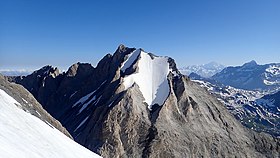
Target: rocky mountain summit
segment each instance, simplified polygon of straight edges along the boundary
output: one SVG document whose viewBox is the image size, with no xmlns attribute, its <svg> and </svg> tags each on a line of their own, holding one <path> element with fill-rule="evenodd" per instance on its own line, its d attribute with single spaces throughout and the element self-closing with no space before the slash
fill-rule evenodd
<svg viewBox="0 0 280 158">
<path fill-rule="evenodd" d="M 73 65 L 64 73 L 57 73 L 56 68 L 49 67 L 45 68 L 25 77 L 17 77 L 10 80 L 22 85 L 31 92 L 47 111 L 62 123 L 72 135 L 75 140 L 87 148 L 100 154 L 104 157 L 233 157 L 279 157 L 280 147 L 279 139 L 263 133 L 257 133 L 242 126 L 215 97 L 180 73 L 177 69 L 174 60 L 168 57 L 163 57 L 148 53 L 141 49 L 129 48 L 121 44 L 113 55 L 107 54 L 94 68 L 89 64 L 78 63 Z"/>
</svg>

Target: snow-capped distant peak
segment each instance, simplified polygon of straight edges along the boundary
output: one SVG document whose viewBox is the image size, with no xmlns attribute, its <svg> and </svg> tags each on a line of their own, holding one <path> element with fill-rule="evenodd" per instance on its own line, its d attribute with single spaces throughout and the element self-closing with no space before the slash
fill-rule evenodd
<svg viewBox="0 0 280 158">
<path fill-rule="evenodd" d="M 215 62 L 210 62 L 210 63 L 199 65 L 193 65 L 185 67 L 179 69 L 182 74 L 189 75 L 192 73 L 195 73 L 203 77 L 208 78 L 223 70 L 225 67 L 225 66 Z"/>
<path fill-rule="evenodd" d="M 149 109 L 151 109 L 152 105 L 156 104 L 161 105 L 163 105 L 170 92 L 170 88 L 168 82 L 167 77 L 170 71 L 168 60 L 168 57 L 162 57 L 152 56 L 149 54 L 140 49 L 138 49 L 127 55 L 129 56 L 128 57 L 122 65 L 121 70 L 124 71 L 128 68 L 132 66 L 132 64 L 138 59 L 138 71 L 130 75 L 125 76 L 124 79 L 123 83 L 126 91 L 129 88 L 135 83 L 139 86 L 139 88 L 142 93 L 145 100 L 144 101 L 149 105 Z"/>
</svg>

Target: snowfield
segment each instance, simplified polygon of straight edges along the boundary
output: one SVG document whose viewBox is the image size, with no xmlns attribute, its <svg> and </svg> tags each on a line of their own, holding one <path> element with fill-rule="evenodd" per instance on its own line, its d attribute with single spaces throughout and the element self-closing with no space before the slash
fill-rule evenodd
<svg viewBox="0 0 280 158">
<path fill-rule="evenodd" d="M 151 109 L 153 104 L 163 105 L 170 92 L 170 88 L 168 83 L 167 76 L 170 71 L 169 67 L 168 58 L 169 57 L 158 57 L 154 56 L 152 57 L 147 53 L 141 50 L 142 49 L 138 49 L 128 55 L 128 59 L 122 64 L 121 71 L 125 72 L 127 68 L 131 67 L 139 55 L 138 68 L 138 72 L 135 73 L 127 76 L 125 76 L 124 81 L 125 91 L 129 88 L 135 83 L 137 84 L 145 99 L 145 102 L 149 105 L 149 109 Z"/>
<path fill-rule="evenodd" d="M 24 111 L 18 107 L 19 103 L 4 91 L 0 89 L 0 157 L 7 158 L 94 158 L 101 157 L 96 154 L 78 144 L 72 140 L 56 129 L 48 125 L 42 121 L 38 118 Z"/>
</svg>

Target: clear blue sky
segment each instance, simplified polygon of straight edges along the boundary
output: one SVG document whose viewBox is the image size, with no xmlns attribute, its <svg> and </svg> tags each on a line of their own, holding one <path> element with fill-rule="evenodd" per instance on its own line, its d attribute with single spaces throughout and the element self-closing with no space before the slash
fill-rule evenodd
<svg viewBox="0 0 280 158">
<path fill-rule="evenodd" d="M 141 48 L 159 55 L 172 56 L 180 67 L 195 64 L 201 64 L 214 61 L 227 65 L 240 65 L 247 61 L 254 59 L 259 63 L 280 62 L 280 0 L 274 0 L 167 0 L 160 0 L 156 1 L 148 0 L 135 1 L 131 0 L 124 1 L 120 0 L 102 0 L 98 1 L 66 0 L 1 0 L 0 5 L 0 69 L 8 69 L 37 68 L 48 64 L 65 68 L 78 61 L 91 63 L 95 65 L 105 54 L 114 52 L 118 45 L 122 43 L 128 46 Z"/>
</svg>

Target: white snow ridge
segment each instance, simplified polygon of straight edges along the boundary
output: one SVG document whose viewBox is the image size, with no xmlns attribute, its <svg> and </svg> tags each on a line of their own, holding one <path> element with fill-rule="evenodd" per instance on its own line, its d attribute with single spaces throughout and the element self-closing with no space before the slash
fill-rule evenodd
<svg viewBox="0 0 280 158">
<path fill-rule="evenodd" d="M 163 105 L 168 96 L 170 92 L 170 89 L 167 78 L 168 75 L 171 70 L 169 68 L 168 57 L 158 57 L 154 56 L 152 57 L 147 53 L 140 49 L 138 49 L 128 55 L 128 59 L 122 64 L 121 71 L 124 71 L 123 72 L 132 65 L 139 55 L 138 68 L 138 72 L 135 73 L 124 77 L 124 82 L 123 82 L 126 91 L 129 88 L 135 83 L 139 86 L 140 90 L 142 93 L 146 103 L 149 105 L 149 109 L 151 109 L 152 105 L 156 104 L 161 105 Z"/>
<path fill-rule="evenodd" d="M 0 157 L 3 158 L 80 158 L 94 158 L 99 156 L 80 145 L 75 142 L 56 129 L 51 127 L 42 121 L 38 118 L 24 111 L 16 106 L 15 104 L 20 104 L 10 96 L 4 91 L 0 89 Z"/>
</svg>

